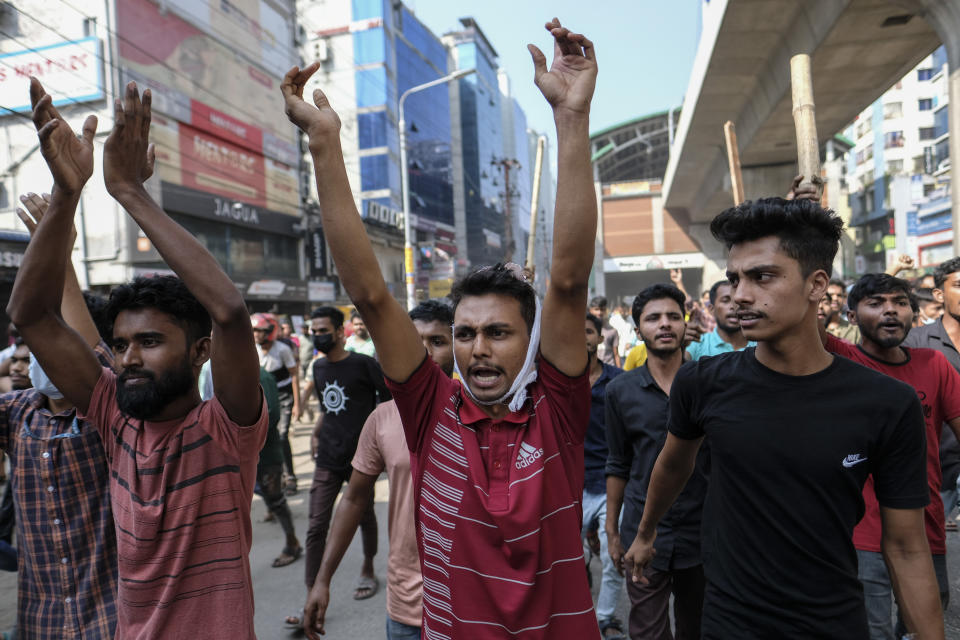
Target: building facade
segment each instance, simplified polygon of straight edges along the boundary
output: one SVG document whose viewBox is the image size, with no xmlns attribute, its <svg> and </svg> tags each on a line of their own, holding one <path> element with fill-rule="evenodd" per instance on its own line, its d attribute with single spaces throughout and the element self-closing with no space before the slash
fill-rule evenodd
<svg viewBox="0 0 960 640">
<path fill-rule="evenodd" d="M 952 229 L 949 185 L 948 74 L 945 49 L 941 46 L 860 114 L 844 133 L 855 145 L 847 157 L 847 179 L 850 191 L 851 228 L 854 232 L 856 248 L 853 274 L 882 271 L 900 254 L 912 255 L 920 268 L 928 270 L 952 256 Z"/>
<path fill-rule="evenodd" d="M 112 125 L 112 102 L 131 80 L 154 94 L 151 136 L 157 151 L 157 168 L 147 187 L 164 209 L 206 245 L 254 308 L 301 312 L 307 299 L 302 270 L 302 233 L 296 133 L 284 118 L 279 79 L 295 61 L 293 2 L 237 2 L 225 8 L 179 0 L 157 3 L 145 0 L 4 3 L 0 42 L 4 114 L 0 119 L 10 144 L 0 152 L 6 201 L 0 204 L 0 228 L 17 229 L 12 207 L 19 192 L 49 189 L 49 174 L 36 148 L 36 133 L 23 115 L 29 113 L 26 76 L 37 75 L 53 95 L 66 120 L 76 128 L 90 112 L 100 119 L 95 153 L 102 154 L 102 142 Z M 167 267 L 137 226 L 106 193 L 101 180 L 91 179 L 78 210 L 79 236 L 74 260 L 83 286 L 104 289 L 138 275 L 166 272 Z"/>
</svg>

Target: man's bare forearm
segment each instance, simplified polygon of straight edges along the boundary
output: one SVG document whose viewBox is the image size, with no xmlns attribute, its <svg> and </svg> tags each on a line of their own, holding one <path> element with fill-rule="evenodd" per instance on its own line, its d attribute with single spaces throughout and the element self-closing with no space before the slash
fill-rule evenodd
<svg viewBox="0 0 960 640">
<path fill-rule="evenodd" d="M 559 285 L 578 289 L 582 288 L 585 302 L 587 282 L 592 268 L 597 225 L 597 205 L 589 149 L 589 114 L 559 110 L 555 114 L 558 142 L 558 166 L 551 280 Z"/>
<path fill-rule="evenodd" d="M 196 238 L 168 216 L 157 204 L 142 186 L 135 188 L 128 188 L 112 192 L 113 196 L 127 211 L 148 237 L 166 263 L 183 281 L 196 298 L 207 309 L 216 325 L 227 325 L 238 320 L 238 315 L 246 318 L 246 308 L 241 294 L 231 280 L 227 277 L 214 257 Z"/>
<path fill-rule="evenodd" d="M 606 480 L 606 506 L 605 531 L 609 534 L 619 532 L 619 518 L 622 507 L 627 480 L 617 476 L 607 475 Z"/>
<path fill-rule="evenodd" d="M 931 555 L 928 547 L 909 549 L 890 542 L 885 539 L 883 543 L 883 553 L 898 606 L 908 630 L 916 634 L 917 640 L 944 640 L 944 625 L 939 593 Z"/>
<path fill-rule="evenodd" d="M 31 324 L 51 315 L 60 317 L 64 284 L 70 241 L 73 236 L 73 219 L 80 197 L 80 193 L 67 193 L 54 189 L 48 209 L 34 232 L 19 269 L 7 309 L 8 315 L 21 332 L 28 331 Z"/>
<path fill-rule="evenodd" d="M 312 149 L 312 154 L 324 232 L 341 281 L 349 297 L 361 312 L 374 309 L 390 296 L 351 191 L 344 164 L 339 137 L 329 136 L 324 138 L 322 147 Z"/>
</svg>

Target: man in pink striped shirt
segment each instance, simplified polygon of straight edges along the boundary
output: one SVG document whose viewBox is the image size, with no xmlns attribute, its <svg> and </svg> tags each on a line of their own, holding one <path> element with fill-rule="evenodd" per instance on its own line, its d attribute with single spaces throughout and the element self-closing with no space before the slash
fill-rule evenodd
<svg viewBox="0 0 960 640">
<path fill-rule="evenodd" d="M 580 498 L 583 486 L 583 441 L 588 422 L 590 390 L 582 331 L 596 227 L 596 203 L 589 155 L 589 112 L 597 71 L 593 45 L 584 35 L 570 32 L 555 19 L 545 25 L 554 40 L 554 60 L 548 72 L 544 53 L 530 44 L 537 85 L 554 110 L 558 143 L 558 185 L 552 270 L 543 306 L 515 264 L 477 269 L 454 286 L 454 355 L 460 380 L 452 381 L 428 358 L 413 323 L 387 289 L 355 205 L 345 171 L 339 139 L 340 120 L 321 91 L 314 90 L 315 108 L 302 100 L 303 87 L 318 65 L 291 69 L 282 85 L 288 117 L 309 135 L 324 226 L 341 281 L 367 325 L 399 409 L 412 462 L 418 543 L 423 575 L 423 637 L 428 638 L 598 638 L 599 631 L 582 562 Z"/>
</svg>

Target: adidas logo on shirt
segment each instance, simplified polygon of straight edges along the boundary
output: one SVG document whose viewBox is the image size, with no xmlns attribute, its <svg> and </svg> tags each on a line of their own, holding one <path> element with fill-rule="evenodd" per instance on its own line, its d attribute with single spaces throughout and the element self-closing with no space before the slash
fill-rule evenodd
<svg viewBox="0 0 960 640">
<path fill-rule="evenodd" d="M 517 458 L 515 465 L 518 470 L 525 468 L 532 464 L 543 455 L 543 448 L 536 449 L 525 442 L 522 442 L 520 446 Z"/>
</svg>

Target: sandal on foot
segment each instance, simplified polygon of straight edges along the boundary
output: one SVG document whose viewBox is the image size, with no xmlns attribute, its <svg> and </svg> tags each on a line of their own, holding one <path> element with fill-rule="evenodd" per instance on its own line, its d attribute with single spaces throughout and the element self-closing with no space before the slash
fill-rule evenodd
<svg viewBox="0 0 960 640">
<path fill-rule="evenodd" d="M 626 636 L 623 634 L 624 630 L 621 622 L 617 617 L 613 617 L 600 622 L 600 630 L 603 640 L 627 640 Z M 607 631 L 612 629 L 614 633 L 608 635 Z"/>
<path fill-rule="evenodd" d="M 273 562 L 271 566 L 275 568 L 289 565 L 296 561 L 302 555 L 303 551 L 302 545 L 292 549 L 289 547 L 285 547 L 277 558 Z"/>
<path fill-rule="evenodd" d="M 379 586 L 379 581 L 375 576 L 373 577 L 361 576 L 358 581 L 353 598 L 356 600 L 361 600 L 371 598 L 377 593 Z"/>
<path fill-rule="evenodd" d="M 303 610 L 298 611 L 300 612 L 290 615 L 286 616 L 284 620 L 284 626 L 288 629 L 294 630 L 298 629 L 302 629 L 303 614 Z"/>
</svg>

